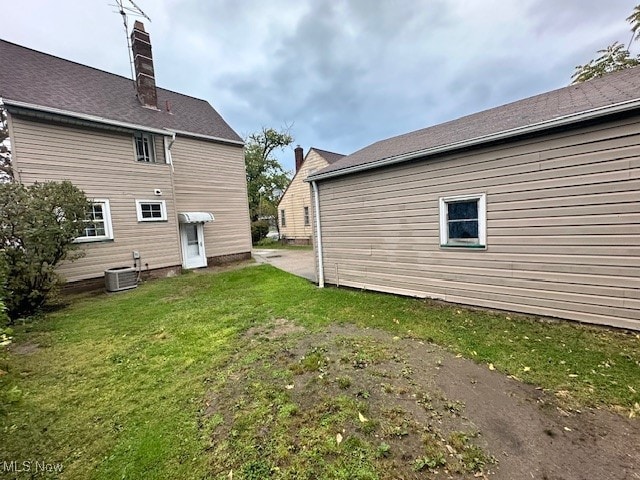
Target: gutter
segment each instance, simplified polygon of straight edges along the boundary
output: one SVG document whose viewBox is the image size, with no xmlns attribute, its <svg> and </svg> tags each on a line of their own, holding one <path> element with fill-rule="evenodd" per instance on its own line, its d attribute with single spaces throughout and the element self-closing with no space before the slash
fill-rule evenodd
<svg viewBox="0 0 640 480">
<path fill-rule="evenodd" d="M 174 137 L 176 133 L 183 136 L 191 137 L 201 139 L 208 140 L 220 143 L 235 145 L 244 146 L 245 142 L 243 141 L 233 140 L 212 136 L 179 130 L 171 129 L 171 132 L 174 132 Z"/>
<path fill-rule="evenodd" d="M 243 146 L 245 142 L 241 141 L 228 139 L 185 131 L 162 128 L 155 128 L 142 125 L 114 120 L 98 116 L 38 105 L 20 101 L 16 101 L 8 99 L 0 99 L 0 104 L 18 109 L 25 109 L 52 115 L 62 116 L 77 119 L 80 124 L 83 122 L 97 123 L 110 126 L 116 129 L 137 130 L 167 136 L 173 136 L 172 144 L 175 139 L 176 134 L 196 138 L 228 144 Z M 32 114 L 31 112 L 26 112 Z"/>
<path fill-rule="evenodd" d="M 568 125 L 609 115 L 630 111 L 640 107 L 640 98 L 632 100 L 621 102 L 615 104 L 566 115 L 524 126 L 476 137 L 470 139 L 393 156 L 366 163 L 314 175 L 310 175 L 305 181 L 312 182 L 391 165 L 422 157 L 445 153 L 450 151 L 479 145 L 491 142 Z"/>
<path fill-rule="evenodd" d="M 2 99 L 2 102 L 5 106 L 42 112 L 49 114 L 70 117 L 85 122 L 98 123 L 129 130 L 139 130 L 156 134 L 170 136 L 172 133 L 164 129 L 159 129 L 131 123 L 108 119 L 103 117 L 64 110 L 52 107 L 47 107 L 34 104 L 6 99 Z"/>
<path fill-rule="evenodd" d="M 323 253 L 322 238 L 320 216 L 320 212 L 319 193 L 317 184 L 314 180 L 311 183 L 313 189 L 314 195 L 314 202 L 316 226 L 317 245 L 318 259 L 318 284 L 319 288 L 324 288 L 324 276 Z"/>
</svg>

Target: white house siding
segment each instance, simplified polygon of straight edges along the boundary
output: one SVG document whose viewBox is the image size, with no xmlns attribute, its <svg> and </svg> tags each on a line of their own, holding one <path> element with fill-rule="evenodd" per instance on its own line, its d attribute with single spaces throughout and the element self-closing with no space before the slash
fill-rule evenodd
<svg viewBox="0 0 640 480">
<path fill-rule="evenodd" d="M 208 258 L 251 252 L 251 242 L 244 159 L 242 146 L 225 145 L 201 140 L 178 136 L 171 149 L 173 162 L 175 167 L 174 180 L 178 212 L 195 211 L 213 212 L 216 221 L 204 224 L 205 245 L 205 251 Z"/>
<path fill-rule="evenodd" d="M 325 278 L 328 283 L 501 309 L 635 329 L 640 329 L 640 120 L 635 118 L 508 144 L 373 170 L 319 182 Z M 487 202 L 487 249 L 442 249 L 439 245 L 439 196 L 485 193 Z"/>
<path fill-rule="evenodd" d="M 157 163 L 153 164 L 136 162 L 132 134 L 78 127 L 67 124 L 46 123 L 13 115 L 10 120 L 14 163 L 18 179 L 25 184 L 31 184 L 35 182 L 68 180 L 83 190 L 89 198 L 109 199 L 114 237 L 112 241 L 93 242 L 81 244 L 86 256 L 72 263 L 66 263 L 58 270 L 70 281 L 99 277 L 106 268 L 133 265 L 132 251 L 140 252 L 143 268 L 154 269 L 180 265 L 179 245 L 177 232 L 176 215 L 173 198 L 170 166 L 164 163 L 164 149 L 156 147 Z M 137 222 L 136 200 L 166 200 L 168 221 L 163 222 Z M 164 195 L 158 196 L 154 195 L 154 189 L 160 189 Z"/>
<path fill-rule="evenodd" d="M 311 171 L 320 170 L 328 165 L 327 161 L 312 149 L 308 153 L 303 163 L 299 172 L 295 175 L 282 198 L 279 204 L 278 211 L 278 217 L 280 233 L 290 240 L 298 240 L 310 241 L 313 234 L 313 227 L 312 206 L 310 186 L 303 180 L 309 175 Z M 304 226 L 304 207 L 309 207 L 309 225 Z M 285 209 L 286 222 L 286 226 L 282 226 L 281 211 Z"/>
</svg>

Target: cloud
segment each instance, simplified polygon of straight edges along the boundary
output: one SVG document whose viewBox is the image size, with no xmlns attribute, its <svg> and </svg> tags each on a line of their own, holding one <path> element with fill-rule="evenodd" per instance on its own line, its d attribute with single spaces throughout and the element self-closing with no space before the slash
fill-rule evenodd
<svg viewBox="0 0 640 480">
<path fill-rule="evenodd" d="M 293 123 L 292 133 L 305 150 L 312 146 L 348 154 L 370 143 L 567 85 L 574 67 L 594 57 L 596 51 L 616 40 L 627 42 L 631 34 L 625 20 L 633 7 L 625 0 L 565 0 L 556 3 L 543 0 L 482 0 L 341 1 L 329 0 L 135 0 L 153 20 L 146 24 L 152 41 L 157 81 L 161 86 L 210 101 L 240 135 L 255 132 L 263 126 L 278 127 Z M 123 75 L 129 76 L 128 55 L 120 17 L 108 2 L 89 5 L 86 1 L 45 2 L 34 0 L 23 0 L 3 6 L 3 38 L 11 41 Z M 293 167 L 293 153 L 287 149 L 281 157 L 288 169 Z"/>
</svg>

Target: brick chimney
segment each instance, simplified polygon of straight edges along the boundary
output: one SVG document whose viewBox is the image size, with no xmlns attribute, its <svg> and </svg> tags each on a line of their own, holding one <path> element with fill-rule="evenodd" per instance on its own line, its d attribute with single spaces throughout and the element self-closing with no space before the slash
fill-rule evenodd
<svg viewBox="0 0 640 480">
<path fill-rule="evenodd" d="M 297 173 L 302 165 L 304 159 L 303 156 L 303 148 L 298 145 L 294 150 L 295 158 L 296 173 Z"/>
<path fill-rule="evenodd" d="M 157 109 L 157 96 L 154 71 L 151 47 L 149 34 L 145 32 L 144 25 L 139 21 L 135 21 L 131 35 L 131 42 L 134 61 L 135 72 L 136 80 L 135 78 L 137 97 L 143 106 L 149 107 Z"/>
</svg>

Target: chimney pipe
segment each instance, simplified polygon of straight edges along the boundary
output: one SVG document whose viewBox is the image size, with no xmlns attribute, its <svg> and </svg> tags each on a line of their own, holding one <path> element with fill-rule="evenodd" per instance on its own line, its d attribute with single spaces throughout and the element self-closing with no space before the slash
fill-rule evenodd
<svg viewBox="0 0 640 480">
<path fill-rule="evenodd" d="M 134 60 L 136 89 L 138 98 L 143 106 L 157 109 L 157 95 L 151 47 L 149 34 L 145 32 L 144 26 L 141 22 L 136 20 L 131 35 L 131 43 Z"/>
<path fill-rule="evenodd" d="M 297 173 L 302 165 L 304 159 L 303 156 L 303 148 L 299 145 L 294 149 L 296 172 Z"/>
</svg>

